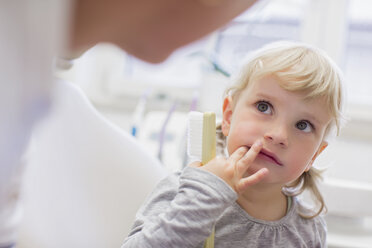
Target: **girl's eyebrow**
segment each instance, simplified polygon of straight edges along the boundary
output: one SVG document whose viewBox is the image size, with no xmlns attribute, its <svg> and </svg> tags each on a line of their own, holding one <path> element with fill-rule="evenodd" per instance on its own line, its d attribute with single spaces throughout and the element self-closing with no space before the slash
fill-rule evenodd
<svg viewBox="0 0 372 248">
<path fill-rule="evenodd" d="M 314 115 L 310 113 L 306 112 L 302 113 L 307 117 L 309 118 L 306 118 L 312 121 L 316 123 L 314 124 L 320 125 L 322 122 Z"/>
<path fill-rule="evenodd" d="M 257 97 L 261 97 L 265 99 L 271 99 L 275 101 L 279 101 L 279 99 L 273 95 L 269 95 L 264 93 L 257 93 L 256 95 Z"/>
</svg>

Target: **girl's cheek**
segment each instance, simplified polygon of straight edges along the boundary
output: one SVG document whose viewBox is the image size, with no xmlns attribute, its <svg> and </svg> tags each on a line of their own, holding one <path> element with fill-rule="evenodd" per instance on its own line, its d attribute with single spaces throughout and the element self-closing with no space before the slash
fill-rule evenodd
<svg viewBox="0 0 372 248">
<path fill-rule="evenodd" d="M 227 150 L 229 155 L 231 155 L 234 151 L 240 147 L 242 143 L 241 141 L 236 139 L 236 137 L 230 136 L 228 137 L 227 138 Z"/>
<path fill-rule="evenodd" d="M 236 135 L 241 138 L 243 139 L 249 137 L 256 136 L 260 136 L 262 132 L 262 126 L 252 122 L 247 121 L 239 124 L 236 129 Z"/>
<path fill-rule="evenodd" d="M 237 149 L 241 146 L 244 146 L 253 144 L 255 140 L 261 137 L 262 137 L 262 125 L 257 123 L 253 121 L 245 120 L 240 120 L 233 123 L 236 125 L 232 125 L 228 136 L 227 137 L 227 145 L 228 151 L 230 155 Z"/>
<path fill-rule="evenodd" d="M 252 138 L 250 134 L 239 132 L 235 132 L 237 133 L 230 133 L 232 134 L 228 136 L 226 142 L 227 140 L 227 149 L 230 155 L 237 149 L 242 146 L 247 146 L 254 142 L 251 142 Z"/>
</svg>

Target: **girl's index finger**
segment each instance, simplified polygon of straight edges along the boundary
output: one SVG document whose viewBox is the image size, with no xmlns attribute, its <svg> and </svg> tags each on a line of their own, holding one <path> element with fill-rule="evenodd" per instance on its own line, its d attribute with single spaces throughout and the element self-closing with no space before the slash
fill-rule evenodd
<svg viewBox="0 0 372 248">
<path fill-rule="evenodd" d="M 236 164 L 247 152 L 248 151 L 248 147 L 242 146 L 235 150 L 232 154 L 228 159 L 232 164 Z"/>
<path fill-rule="evenodd" d="M 257 155 L 261 150 L 263 146 L 263 145 L 261 140 L 257 140 L 252 146 L 247 153 L 248 154 L 249 154 L 251 150 L 251 154 L 252 152 L 256 157 Z"/>
<path fill-rule="evenodd" d="M 249 167 L 250 165 L 255 159 L 260 152 L 262 148 L 263 145 L 261 140 L 257 140 L 240 160 L 238 164 L 237 164 L 240 176 L 242 176 L 246 171 Z"/>
</svg>

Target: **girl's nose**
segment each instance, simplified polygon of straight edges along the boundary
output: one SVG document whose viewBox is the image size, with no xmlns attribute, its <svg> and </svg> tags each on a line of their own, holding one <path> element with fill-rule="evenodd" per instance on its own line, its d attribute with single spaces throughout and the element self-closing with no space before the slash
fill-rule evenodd
<svg viewBox="0 0 372 248">
<path fill-rule="evenodd" d="M 287 131 L 285 127 L 285 125 L 279 125 L 281 126 L 275 125 L 275 127 L 268 130 L 267 131 L 264 135 L 264 138 L 267 142 L 272 143 L 276 145 L 279 145 L 286 148 L 287 146 L 288 148 L 288 136 Z"/>
</svg>

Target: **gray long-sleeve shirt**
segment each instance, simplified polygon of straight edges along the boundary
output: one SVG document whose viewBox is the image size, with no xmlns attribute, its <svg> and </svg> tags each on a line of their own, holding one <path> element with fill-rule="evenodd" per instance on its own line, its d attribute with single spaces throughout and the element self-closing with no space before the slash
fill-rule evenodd
<svg viewBox="0 0 372 248">
<path fill-rule="evenodd" d="M 211 173 L 195 168 L 187 167 L 182 171 L 171 175 L 159 183 L 157 187 L 137 213 L 133 228 L 128 237 L 121 248 L 140 248 L 203 247 L 204 240 L 209 236 L 215 224 L 215 248 L 254 247 L 260 247 L 264 248 L 271 247 L 295 248 L 308 247 L 325 247 L 326 233 L 326 226 L 324 220 L 319 216 L 312 219 L 305 219 L 298 215 L 298 211 L 301 206 L 295 198 L 286 216 L 277 221 L 264 221 L 253 218 L 236 203 L 237 195 L 224 181 Z"/>
</svg>

